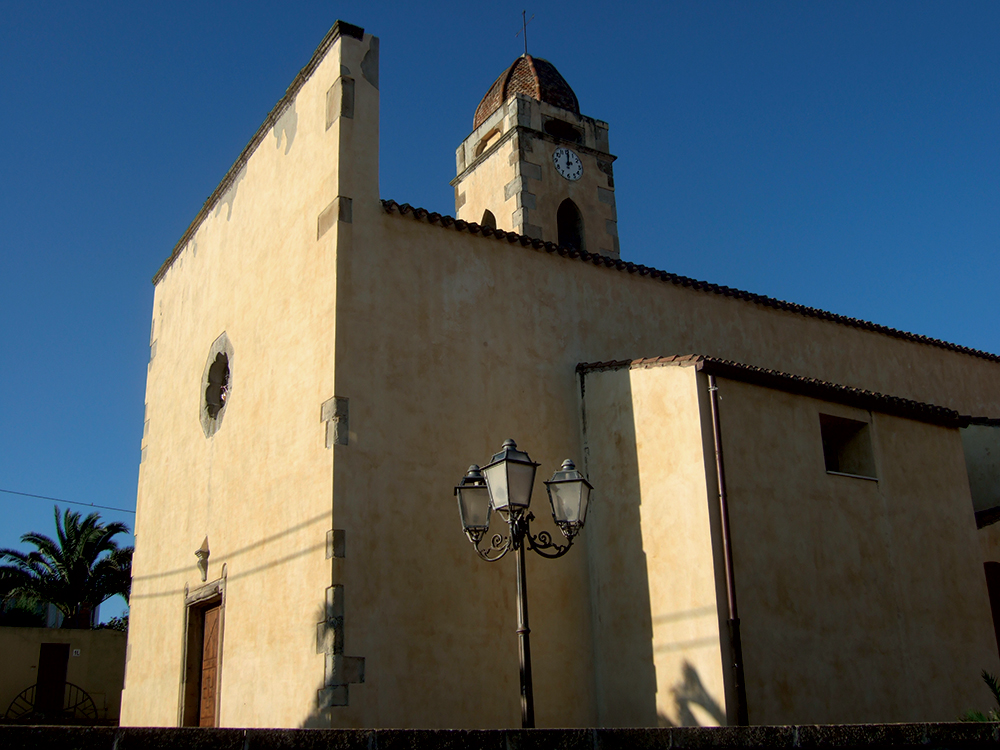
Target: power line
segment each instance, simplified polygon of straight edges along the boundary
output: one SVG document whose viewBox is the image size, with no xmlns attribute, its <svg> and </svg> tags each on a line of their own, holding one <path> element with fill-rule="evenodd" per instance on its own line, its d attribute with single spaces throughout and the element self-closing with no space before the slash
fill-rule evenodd
<svg viewBox="0 0 1000 750">
<path fill-rule="evenodd" d="M 57 498 L 21 492 L 0 488 L 0 493 L 4 493 L 45 500 L 68 504 L 115 511 L 126 513 L 135 514 L 135 511 L 121 508 L 74 501 L 65 500 Z"/>
</svg>

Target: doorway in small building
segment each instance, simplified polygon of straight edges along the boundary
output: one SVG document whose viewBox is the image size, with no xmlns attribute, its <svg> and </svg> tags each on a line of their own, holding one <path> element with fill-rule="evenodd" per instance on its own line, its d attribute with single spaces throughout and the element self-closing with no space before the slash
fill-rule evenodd
<svg viewBox="0 0 1000 750">
<path fill-rule="evenodd" d="M 40 647 L 34 708 L 36 714 L 53 719 L 57 718 L 62 712 L 66 685 L 70 647 L 70 643 L 41 643 Z"/>
<path fill-rule="evenodd" d="M 182 688 L 182 726 L 218 727 L 218 691 L 221 661 L 222 629 L 222 615 L 223 609 L 221 595 L 190 604 L 187 609 L 187 618 L 184 680 Z"/>
</svg>

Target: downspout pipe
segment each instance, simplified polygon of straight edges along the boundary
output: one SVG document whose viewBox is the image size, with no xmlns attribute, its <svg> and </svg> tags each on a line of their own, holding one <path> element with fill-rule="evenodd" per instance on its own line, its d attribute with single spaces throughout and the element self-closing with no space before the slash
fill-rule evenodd
<svg viewBox="0 0 1000 750">
<path fill-rule="evenodd" d="M 718 388 L 714 374 L 709 374 L 708 379 L 718 491 L 718 496 L 721 524 L 728 616 L 727 626 L 730 643 L 730 669 L 736 700 L 736 710 L 737 726 L 749 726 L 740 626 L 737 604 L 725 475 L 718 401 Z"/>
</svg>

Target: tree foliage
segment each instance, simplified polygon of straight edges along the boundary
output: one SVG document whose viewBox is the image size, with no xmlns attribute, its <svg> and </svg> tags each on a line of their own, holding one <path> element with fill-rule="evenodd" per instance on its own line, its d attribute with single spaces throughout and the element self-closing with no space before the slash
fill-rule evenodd
<svg viewBox="0 0 1000 750">
<path fill-rule="evenodd" d="M 55 507 L 56 539 L 33 531 L 21 536 L 22 543 L 36 547 L 30 552 L 0 548 L 0 598 L 4 602 L 19 598 L 26 603 L 51 603 L 64 614 L 63 628 L 87 628 L 91 626 L 92 613 L 102 602 L 118 594 L 129 600 L 133 546 L 119 547 L 114 537 L 130 530 L 121 522 L 102 523 L 97 512 L 82 518 L 81 514 L 67 509 L 61 514 Z"/>
<path fill-rule="evenodd" d="M 990 710 L 986 713 L 976 710 L 968 710 L 961 718 L 962 721 L 973 722 L 995 722 L 1000 721 L 1000 683 L 994 675 L 983 669 L 981 675 L 983 680 L 989 688 L 998 707 Z"/>
</svg>

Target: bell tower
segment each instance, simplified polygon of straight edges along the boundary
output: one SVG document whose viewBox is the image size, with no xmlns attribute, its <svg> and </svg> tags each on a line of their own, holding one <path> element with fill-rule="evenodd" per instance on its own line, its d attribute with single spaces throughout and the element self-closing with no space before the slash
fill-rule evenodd
<svg viewBox="0 0 1000 750">
<path fill-rule="evenodd" d="M 613 172 L 614 156 L 609 153 L 608 124 L 580 114 L 577 97 L 563 77 L 549 61 L 523 54 L 494 82 L 476 109 L 472 131 L 456 152 L 457 175 L 454 181 L 457 218 L 617 258 L 619 251 Z"/>
</svg>

